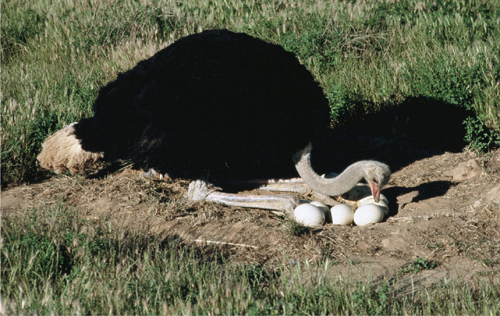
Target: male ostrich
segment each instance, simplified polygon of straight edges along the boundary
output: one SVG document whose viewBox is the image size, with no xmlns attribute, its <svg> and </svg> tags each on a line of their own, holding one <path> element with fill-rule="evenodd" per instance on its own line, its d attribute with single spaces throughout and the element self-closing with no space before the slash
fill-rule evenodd
<svg viewBox="0 0 500 316">
<path fill-rule="evenodd" d="M 246 35 L 223 30 L 214 30 L 192 35 L 181 39 L 124 73 L 101 89 L 94 105 L 95 116 L 72 124 L 50 136 L 45 142 L 38 158 L 42 167 L 59 172 L 80 172 L 99 159 L 132 161 L 136 167 L 155 170 L 173 177 L 192 179 L 188 195 L 191 199 L 215 201 L 228 205 L 292 211 L 299 201 L 291 195 L 260 196 L 242 195 L 219 192 L 211 183 L 220 184 L 231 181 L 288 175 L 293 164 L 302 179 L 312 190 L 328 196 L 335 196 L 347 192 L 363 179 L 369 184 L 373 195 L 378 200 L 381 188 L 388 182 L 390 175 L 389 167 L 377 161 L 357 161 L 334 179 L 325 179 L 314 172 L 310 164 L 311 141 L 329 126 L 329 107 L 321 89 L 310 73 L 298 61 L 292 53 L 287 52 L 280 47 Z"/>
</svg>

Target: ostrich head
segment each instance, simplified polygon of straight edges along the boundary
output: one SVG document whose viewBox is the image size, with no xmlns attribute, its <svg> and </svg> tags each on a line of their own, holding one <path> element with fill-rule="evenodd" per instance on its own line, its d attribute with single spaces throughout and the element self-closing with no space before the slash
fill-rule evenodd
<svg viewBox="0 0 500 316">
<path fill-rule="evenodd" d="M 385 164 L 375 161 L 364 161 L 363 164 L 364 178 L 369 185 L 371 190 L 371 192 L 374 198 L 375 202 L 379 202 L 381 189 L 387 184 L 390 178 L 391 173 L 389 167 Z"/>
</svg>

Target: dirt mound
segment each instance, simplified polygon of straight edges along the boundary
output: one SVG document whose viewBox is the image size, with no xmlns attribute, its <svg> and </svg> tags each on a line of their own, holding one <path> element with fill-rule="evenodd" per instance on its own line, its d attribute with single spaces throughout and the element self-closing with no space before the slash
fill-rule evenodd
<svg viewBox="0 0 500 316">
<path fill-rule="evenodd" d="M 126 229 L 147 228 L 150 234 L 165 238 L 176 236 L 190 243 L 201 245 L 208 243 L 224 245 L 232 252 L 231 260 L 273 265 L 278 263 L 293 264 L 299 261 L 322 262 L 329 260 L 333 265 L 329 273 L 392 280 L 398 277 L 411 279 L 416 284 L 426 285 L 453 276 L 465 277 L 498 275 L 500 271 L 500 150 L 480 157 L 470 153 L 445 153 L 416 161 L 395 172 L 384 193 L 390 201 L 391 215 L 384 223 L 364 227 L 327 225 L 318 229 L 293 229 L 291 222 L 268 211 L 227 207 L 209 203 L 197 203 L 185 201 L 188 182 L 156 178 L 144 178 L 139 171 L 126 170 L 101 179 L 90 179 L 79 176 L 58 176 L 42 183 L 21 186 L 2 192 L 2 210 L 3 216 L 35 207 L 39 208 L 61 203 L 81 210 L 81 215 L 91 219 L 104 219 Z M 436 266 L 417 275 L 400 275 L 401 269 L 419 258 L 434 262 Z"/>
</svg>

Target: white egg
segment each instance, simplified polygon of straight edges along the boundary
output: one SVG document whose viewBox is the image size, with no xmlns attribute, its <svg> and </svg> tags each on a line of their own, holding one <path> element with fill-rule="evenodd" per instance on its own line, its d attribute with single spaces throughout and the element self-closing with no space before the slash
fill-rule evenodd
<svg viewBox="0 0 500 316">
<path fill-rule="evenodd" d="M 311 203 L 311 201 L 307 199 L 301 199 L 299 200 L 300 204 L 306 204 L 307 202 L 307 204 Z"/>
<path fill-rule="evenodd" d="M 364 226 L 369 224 L 378 223 L 384 220 L 385 214 L 383 207 L 374 204 L 368 203 L 370 204 L 365 204 L 358 208 L 354 214 L 354 223 L 358 226 Z"/>
<path fill-rule="evenodd" d="M 362 199 L 357 202 L 358 206 L 360 207 L 366 204 L 374 204 L 380 206 L 383 210 L 386 217 L 389 215 L 389 202 L 387 198 L 383 195 L 381 193 L 379 202 L 375 202 L 373 196 L 368 196 Z"/>
<path fill-rule="evenodd" d="M 325 216 L 323 211 L 314 205 L 310 204 L 301 204 L 295 208 L 294 213 L 295 220 L 299 223 L 307 227 L 311 227 L 318 226 L 323 224 L 325 220 Z"/>
<path fill-rule="evenodd" d="M 324 212 L 325 218 L 325 222 L 331 223 L 332 221 L 331 217 L 330 208 L 324 203 L 320 201 L 314 201 L 309 203 L 317 207 Z"/>
<path fill-rule="evenodd" d="M 372 195 L 369 195 L 362 199 L 357 202 L 359 206 L 370 203 L 375 204 L 374 199 Z M 388 204 L 388 199 L 382 194 L 380 194 L 380 198 L 379 203 L 383 203 Z"/>
<path fill-rule="evenodd" d="M 345 204 L 339 204 L 331 208 L 331 211 L 332 223 L 336 225 L 348 225 L 352 224 L 353 220 L 353 213 L 352 209 L 349 205 Z"/>
</svg>

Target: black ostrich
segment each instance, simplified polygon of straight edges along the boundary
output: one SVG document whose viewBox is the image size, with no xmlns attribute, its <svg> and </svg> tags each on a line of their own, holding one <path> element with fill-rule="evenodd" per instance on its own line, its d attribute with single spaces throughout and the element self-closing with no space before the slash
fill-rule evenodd
<svg viewBox="0 0 500 316">
<path fill-rule="evenodd" d="M 339 195 L 350 190 L 363 178 L 369 183 L 374 197 L 378 200 L 380 189 L 389 181 L 390 171 L 386 165 L 375 161 L 361 161 L 352 165 L 336 178 L 325 179 L 315 173 L 310 164 L 311 141 L 329 126 L 329 107 L 321 89 L 310 73 L 298 61 L 292 53 L 287 52 L 280 47 L 246 35 L 225 30 L 215 30 L 184 37 L 123 74 L 101 89 L 94 105 L 95 116 L 72 124 L 50 136 L 45 142 L 38 158 L 42 167 L 61 172 L 80 172 L 99 159 L 132 161 L 137 168 L 152 169 L 173 177 L 181 177 L 193 180 L 188 195 L 191 199 L 217 201 L 227 205 L 247 206 L 290 211 L 298 204 L 298 200 L 290 195 L 266 196 L 248 196 L 218 192 L 211 183 L 221 184 L 225 181 L 239 181 L 256 178 L 266 178 L 292 174 L 294 164 L 303 181 L 314 191 L 330 196 Z"/>
</svg>

